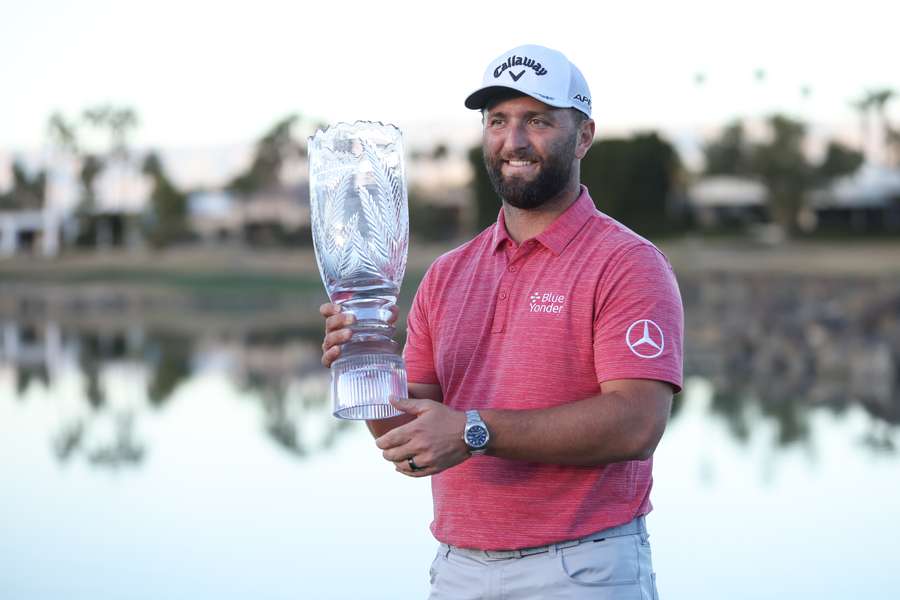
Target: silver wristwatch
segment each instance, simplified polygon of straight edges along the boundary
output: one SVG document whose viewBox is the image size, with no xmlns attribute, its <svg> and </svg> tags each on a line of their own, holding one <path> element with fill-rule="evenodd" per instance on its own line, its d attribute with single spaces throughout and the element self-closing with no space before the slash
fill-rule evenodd
<svg viewBox="0 0 900 600">
<path fill-rule="evenodd" d="M 490 434 L 488 429 L 477 410 L 466 411 L 466 423 L 463 438 L 471 454 L 476 455 L 485 453 L 490 439 Z"/>
</svg>

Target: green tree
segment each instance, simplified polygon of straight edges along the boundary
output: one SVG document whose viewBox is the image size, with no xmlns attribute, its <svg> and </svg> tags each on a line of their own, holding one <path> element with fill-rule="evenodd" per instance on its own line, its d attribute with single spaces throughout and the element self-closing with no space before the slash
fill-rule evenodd
<svg viewBox="0 0 900 600">
<path fill-rule="evenodd" d="M 469 150 L 467 157 L 473 171 L 472 194 L 476 210 L 476 229 L 481 231 L 496 221 L 501 202 L 495 191 L 485 168 L 483 153 L 481 145 L 476 145 Z"/>
<path fill-rule="evenodd" d="M 94 210 L 96 203 L 96 197 L 93 185 L 96 178 L 103 169 L 103 162 L 100 157 L 92 153 L 82 151 L 79 138 L 79 126 L 77 122 L 69 120 L 66 116 L 59 112 L 54 112 L 47 121 L 47 134 L 51 146 L 65 154 L 69 154 L 79 161 L 79 180 L 81 184 L 81 191 L 76 212 L 81 215 L 90 214 Z"/>
<path fill-rule="evenodd" d="M 47 134 L 52 145 L 64 151 L 70 152 L 77 155 L 78 151 L 77 125 L 67 120 L 65 116 L 58 112 L 54 112 L 48 120 L 47 129 Z"/>
<path fill-rule="evenodd" d="M 854 173 L 865 160 L 862 153 L 836 141 L 830 141 L 822 162 L 818 164 L 811 163 L 804 150 L 806 139 L 806 124 L 786 116 L 775 114 L 768 118 L 769 135 L 767 141 L 754 143 L 747 139 L 744 126 L 740 121 L 734 121 L 725 127 L 720 137 L 704 145 L 706 163 L 705 174 L 746 176 L 756 178 L 763 182 L 767 190 L 769 211 L 775 221 L 788 233 L 796 232 L 797 219 L 807 194 L 814 186 L 828 184 L 836 178 Z"/>
<path fill-rule="evenodd" d="M 819 181 L 824 182 L 853 173 L 863 164 L 864 160 L 862 153 L 836 141 L 831 141 L 828 145 L 825 156 L 822 163 L 817 167 L 817 174 Z"/>
<path fill-rule="evenodd" d="M 81 156 L 81 165 L 79 171 L 79 177 L 82 189 L 80 199 L 76 211 L 79 215 L 86 216 L 92 214 L 96 207 L 97 197 L 94 185 L 96 178 L 102 171 L 104 167 L 104 162 L 101 157 L 92 153 Z"/>
<path fill-rule="evenodd" d="M 42 210 L 46 199 L 46 171 L 42 169 L 31 176 L 21 161 L 15 160 L 12 166 L 13 184 L 11 189 L 4 194 L 0 194 L 0 209 L 11 210 Z"/>
<path fill-rule="evenodd" d="M 870 127 L 870 119 L 873 112 L 881 131 L 884 148 L 887 154 L 894 150 L 896 133 L 892 128 L 887 116 L 887 106 L 898 94 L 892 89 L 886 88 L 868 90 L 859 98 L 851 102 L 852 107 L 857 111 L 860 117 L 861 135 L 861 145 L 864 153 L 868 144 L 871 132 Z"/>
<path fill-rule="evenodd" d="M 771 130 L 771 137 L 768 141 L 754 145 L 752 157 L 753 172 L 757 174 L 766 186 L 771 213 L 775 221 L 788 233 L 795 232 L 797 228 L 797 217 L 803 204 L 805 194 L 815 181 L 815 172 L 803 150 L 806 131 L 806 125 L 783 115 L 777 114 L 768 118 L 768 124 Z"/>
<path fill-rule="evenodd" d="M 703 145 L 703 151 L 705 159 L 705 175 L 726 175 L 745 176 L 751 173 L 751 147 L 746 137 L 743 123 L 738 119 L 726 125 L 719 137 Z"/>
<path fill-rule="evenodd" d="M 133 130 L 137 128 L 139 121 L 136 113 L 131 107 L 119 107 L 106 104 L 85 109 L 82 114 L 83 121 L 97 130 L 106 132 L 109 139 L 108 154 L 113 158 L 125 159 L 128 154 L 128 138 Z"/>
<path fill-rule="evenodd" d="M 887 133 L 887 140 L 889 152 L 891 156 L 891 163 L 896 166 L 900 166 L 900 129 L 897 129 L 890 127 Z"/>
<path fill-rule="evenodd" d="M 47 121 L 47 134 L 52 145 L 63 151 L 71 153 L 80 163 L 79 174 L 82 190 L 76 212 L 84 218 L 95 211 L 97 198 L 94 186 L 97 177 L 113 159 L 126 160 L 128 155 L 128 139 L 131 133 L 139 124 L 137 113 L 128 106 L 120 107 L 104 104 L 88 108 L 82 111 L 80 120 L 71 120 L 59 112 L 54 112 Z M 97 148 L 95 143 L 91 150 L 85 139 L 85 130 L 107 136 L 106 146 Z"/>
<path fill-rule="evenodd" d="M 879 123 L 885 142 L 889 138 L 890 126 L 887 116 L 887 106 L 892 99 L 896 97 L 894 90 L 887 88 L 883 88 L 870 91 L 868 95 L 871 104 Z"/>
<path fill-rule="evenodd" d="M 596 140 L 581 163 L 581 179 L 591 192 L 592 197 L 600 210 L 622 222 L 639 233 L 647 234 L 671 231 L 679 225 L 669 210 L 668 202 L 675 189 L 680 161 L 674 148 L 654 132 L 623 139 Z M 472 185 L 478 228 L 482 229 L 496 221 L 500 203 L 485 169 L 481 145 L 469 150 L 468 157 L 474 173 Z"/>
<path fill-rule="evenodd" d="M 142 169 L 144 174 L 151 178 L 153 189 L 150 198 L 150 212 L 151 216 L 149 237 L 152 243 L 157 246 L 164 246 L 185 238 L 188 234 L 187 219 L 187 201 L 186 194 L 179 190 L 169 178 L 157 153 L 151 151 L 145 158 Z"/>
<path fill-rule="evenodd" d="M 643 235 L 657 234 L 673 231 L 681 226 L 679 217 L 670 210 L 670 201 L 676 191 L 681 162 L 674 147 L 654 132 L 640 134 L 624 139 L 610 139 L 596 141 L 581 164 L 581 180 L 589 189 L 598 209 Z"/>
<path fill-rule="evenodd" d="M 306 155 L 306 147 L 294 137 L 293 131 L 299 120 L 299 115 L 291 114 L 276 122 L 255 144 L 254 155 L 250 165 L 245 171 L 234 178 L 228 185 L 228 189 L 244 197 L 258 190 L 277 188 L 280 184 L 281 170 L 286 161 L 293 157 L 298 157 Z"/>
<path fill-rule="evenodd" d="M 877 90 L 871 91 L 869 94 L 870 101 L 877 115 L 882 132 L 885 152 L 885 158 L 891 163 L 900 166 L 900 131 L 893 128 L 887 116 L 887 105 L 898 95 L 894 90 L 887 88 Z"/>
<path fill-rule="evenodd" d="M 173 333 L 159 332 L 151 337 L 152 341 L 155 359 L 151 361 L 153 366 L 151 375 L 149 379 L 147 393 L 150 403 L 155 407 L 160 407 L 166 403 L 176 389 L 189 378 L 191 374 L 190 361 L 193 350 L 191 337 Z"/>
</svg>

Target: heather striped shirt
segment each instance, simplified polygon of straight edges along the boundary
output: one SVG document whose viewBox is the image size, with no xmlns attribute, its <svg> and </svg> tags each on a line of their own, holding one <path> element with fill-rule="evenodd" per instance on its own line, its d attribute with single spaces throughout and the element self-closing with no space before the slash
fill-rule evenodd
<svg viewBox="0 0 900 600">
<path fill-rule="evenodd" d="M 438 258 L 422 280 L 408 318 L 408 336 L 404 352 L 409 381 L 440 385 L 445 403 L 455 409 L 541 409 L 598 395 L 605 381 L 624 379 L 653 379 L 670 383 L 678 391 L 682 384 L 682 306 L 676 280 L 667 259 L 649 242 L 597 210 L 584 186 L 578 199 L 541 234 L 518 245 L 507 234 L 502 210 L 498 222 L 464 245 Z M 440 541 L 457 546 L 482 549 L 511 549 L 531 547 L 580 537 L 628 521 L 651 510 L 652 459 L 589 467 L 539 464 L 478 455 L 432 478 L 434 508 L 433 535 Z"/>
</svg>

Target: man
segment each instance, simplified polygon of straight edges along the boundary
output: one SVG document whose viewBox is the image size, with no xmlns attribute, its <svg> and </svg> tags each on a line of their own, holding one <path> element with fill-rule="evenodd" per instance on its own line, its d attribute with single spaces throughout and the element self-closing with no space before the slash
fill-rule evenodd
<svg viewBox="0 0 900 600">
<path fill-rule="evenodd" d="M 561 53 L 539 46 L 519 46 L 489 64 L 481 87 L 466 99 L 467 108 L 482 110 L 484 163 L 503 205 L 496 223 L 469 242 L 436 260 L 422 280 L 409 315 L 405 356 L 411 399 L 391 401 L 405 415 L 369 424 L 384 457 L 409 477 L 433 476 L 434 520 L 430 529 L 441 544 L 432 567 L 432 598 L 646 598 L 657 597 L 644 518 L 650 510 L 652 455 L 666 425 L 673 393 L 681 388 L 682 307 L 675 278 L 665 257 L 650 243 L 595 209 L 587 189 L 580 185 L 580 162 L 592 144 L 591 96 L 582 74 Z M 340 344 L 348 340 L 350 318 L 328 303 L 320 309 L 327 322 L 322 361 L 327 367 L 340 355 Z"/>
</svg>

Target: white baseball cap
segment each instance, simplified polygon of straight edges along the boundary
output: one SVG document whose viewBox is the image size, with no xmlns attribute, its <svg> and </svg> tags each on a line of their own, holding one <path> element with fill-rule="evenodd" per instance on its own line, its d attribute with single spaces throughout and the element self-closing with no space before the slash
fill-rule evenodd
<svg viewBox="0 0 900 600">
<path fill-rule="evenodd" d="M 532 97 L 548 105 L 561 108 L 574 108 L 591 117 L 591 94 L 581 71 L 560 52 L 539 45 L 523 45 L 510 50 L 493 60 L 488 66 L 484 74 L 481 87 L 467 97 L 464 104 L 468 108 L 477 110 L 483 108 L 493 96 L 505 89 L 512 89 Z"/>
</svg>

